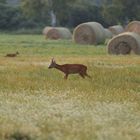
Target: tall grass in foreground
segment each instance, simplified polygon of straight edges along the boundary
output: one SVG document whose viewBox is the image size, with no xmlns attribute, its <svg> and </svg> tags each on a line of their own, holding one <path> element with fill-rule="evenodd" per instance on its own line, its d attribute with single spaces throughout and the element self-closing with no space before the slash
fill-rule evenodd
<svg viewBox="0 0 140 140">
<path fill-rule="evenodd" d="M 19 36 L 11 35 L 1 35 L 0 38 L 0 125 L 0 140 L 11 139 L 19 139 L 40 140 L 119 140 L 133 140 L 131 139 L 139 140 L 140 134 L 140 85 L 140 65 L 139 56 L 132 55 L 130 56 L 111 56 L 107 55 L 105 46 L 82 46 L 74 44 L 69 41 L 45 41 L 42 37 L 37 35 L 31 36 L 24 35 Z M 83 79 L 78 75 L 70 75 L 67 81 L 63 79 L 64 74 L 54 69 L 50 70 L 49 71 L 48 66 L 52 57 L 55 57 L 57 63 L 61 64 L 66 63 L 81 63 L 87 65 L 88 69 L 88 73 L 92 76 L 92 79 Z M 16 58 L 7 58 L 3 56 L 9 52 L 15 52 L 16 49 L 22 54 Z"/>
</svg>

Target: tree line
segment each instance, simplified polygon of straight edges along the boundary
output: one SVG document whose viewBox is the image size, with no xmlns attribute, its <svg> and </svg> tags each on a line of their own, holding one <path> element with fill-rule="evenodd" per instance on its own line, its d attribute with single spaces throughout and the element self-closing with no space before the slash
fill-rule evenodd
<svg viewBox="0 0 140 140">
<path fill-rule="evenodd" d="M 99 5 L 95 3 L 92 2 L 95 0 L 21 0 L 21 4 L 18 6 L 12 6 L 8 5 L 6 0 L 0 0 L 0 29 L 3 30 L 9 30 L 25 28 L 31 28 L 29 29 L 43 27 L 47 25 L 50 26 L 61 26 L 68 27 L 72 28 L 83 22 L 96 21 L 100 23 L 104 26 L 106 27 L 117 24 L 126 24 L 130 21 L 135 20 L 140 20 L 140 1 L 138 0 L 128 1 L 130 0 L 102 0 L 102 4 Z"/>
</svg>

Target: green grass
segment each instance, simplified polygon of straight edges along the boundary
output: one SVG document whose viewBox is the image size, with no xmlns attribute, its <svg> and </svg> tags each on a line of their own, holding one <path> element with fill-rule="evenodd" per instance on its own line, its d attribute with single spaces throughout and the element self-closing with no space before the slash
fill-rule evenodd
<svg viewBox="0 0 140 140">
<path fill-rule="evenodd" d="M 108 55 L 106 47 L 105 45 L 97 46 L 79 45 L 75 44 L 70 41 L 59 40 L 57 41 L 45 40 L 43 36 L 39 35 L 10 35 L 4 34 L 0 36 L 0 125 L 0 140 L 13 139 L 23 139 L 23 138 L 31 140 L 126 140 L 139 140 L 140 136 L 140 57 L 135 55 L 125 56 L 116 56 Z M 92 79 L 83 79 L 78 75 L 70 75 L 67 81 L 63 79 L 64 74 L 54 69 L 48 69 L 48 66 L 52 57 L 54 57 L 57 63 L 61 64 L 68 63 L 81 63 L 87 65 L 89 75 L 91 75 Z M 19 56 L 15 58 L 10 58 L 4 57 L 6 53 L 11 53 L 17 51 L 21 52 Z"/>
</svg>

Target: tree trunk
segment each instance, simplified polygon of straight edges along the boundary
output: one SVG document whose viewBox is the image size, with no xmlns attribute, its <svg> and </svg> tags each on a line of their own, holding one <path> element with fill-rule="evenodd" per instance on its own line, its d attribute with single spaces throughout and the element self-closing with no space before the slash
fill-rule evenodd
<svg viewBox="0 0 140 140">
<path fill-rule="evenodd" d="M 51 21 L 51 26 L 54 27 L 56 26 L 56 16 L 53 10 L 50 11 Z"/>
</svg>

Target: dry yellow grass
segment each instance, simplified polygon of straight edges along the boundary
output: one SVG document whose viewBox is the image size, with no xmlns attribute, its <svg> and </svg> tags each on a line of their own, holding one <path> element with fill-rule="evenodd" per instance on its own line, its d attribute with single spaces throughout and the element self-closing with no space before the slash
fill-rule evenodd
<svg viewBox="0 0 140 140">
<path fill-rule="evenodd" d="M 14 42 L 9 50 L 8 43 L 13 36 L 6 36 L 8 40 L 2 41 L 5 37 L 4 35 L 0 37 L 0 61 L 0 140 L 5 140 L 8 138 L 16 138 L 20 135 L 24 138 L 28 136 L 30 140 L 44 140 L 48 139 L 59 140 L 100 140 L 104 139 L 111 140 L 133 140 L 131 139 L 139 140 L 140 134 L 140 102 L 139 104 L 140 96 L 140 65 L 139 56 L 132 55 L 130 56 L 108 56 L 104 47 L 98 48 L 88 46 L 84 47 L 73 44 L 69 47 L 70 42 L 66 42 L 60 41 L 56 42 L 50 41 L 50 45 L 44 43 L 40 36 L 33 36 L 37 39 L 34 40 L 32 36 L 22 36 L 12 41 Z M 83 79 L 77 75 L 70 75 L 67 81 L 63 79 L 63 74 L 55 69 L 49 70 L 48 65 L 53 55 L 59 64 L 70 63 L 81 63 L 87 65 L 89 74 L 92 76 L 92 79 Z M 13 51 L 15 49 L 19 49 L 21 55 L 13 59 L 3 57 L 3 54 L 9 51 Z M 40 48 L 36 48 L 36 44 L 40 44 Z M 25 40 L 28 47 L 25 47 Z M 32 40 L 32 44 L 27 41 Z"/>
</svg>

